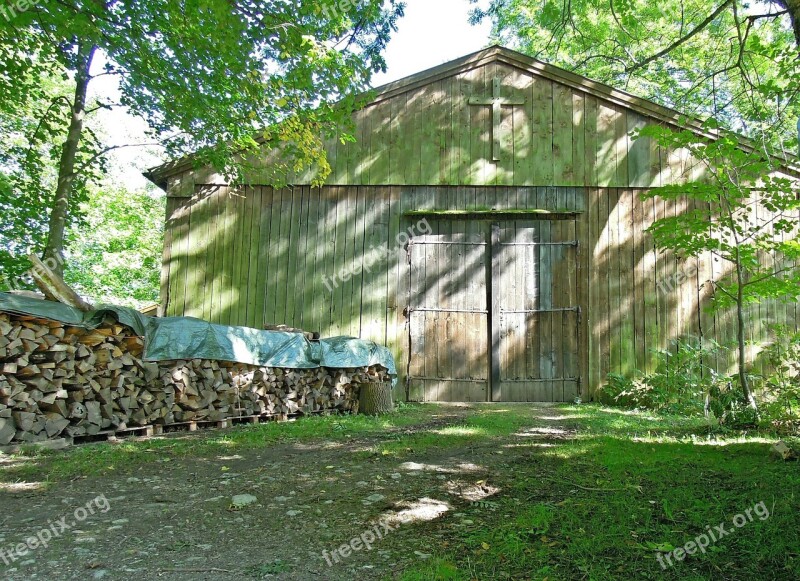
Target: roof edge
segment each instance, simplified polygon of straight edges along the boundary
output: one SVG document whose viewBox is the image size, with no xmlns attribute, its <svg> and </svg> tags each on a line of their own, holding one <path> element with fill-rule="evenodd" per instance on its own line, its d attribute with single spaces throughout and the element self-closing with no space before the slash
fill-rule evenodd
<svg viewBox="0 0 800 581">
<path fill-rule="evenodd" d="M 479 67 L 489 62 L 498 61 L 550 80 L 682 129 L 688 130 L 700 136 L 711 139 L 718 139 L 722 132 L 706 130 L 704 119 L 686 114 L 627 92 L 499 45 L 493 45 L 486 48 L 363 92 L 357 97 L 373 97 L 361 109 L 430 83 L 438 77 L 446 77 Z M 193 154 L 147 170 L 143 175 L 162 189 L 166 189 L 167 178 L 192 166 Z M 782 170 L 800 179 L 800 162 L 772 152 L 769 156 L 776 160 Z M 758 148 L 752 139 L 739 135 L 744 149 L 755 152 Z"/>
</svg>

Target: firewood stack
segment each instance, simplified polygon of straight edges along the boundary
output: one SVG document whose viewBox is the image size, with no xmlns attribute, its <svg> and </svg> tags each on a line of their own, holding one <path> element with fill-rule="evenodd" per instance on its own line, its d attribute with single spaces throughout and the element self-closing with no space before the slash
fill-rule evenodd
<svg viewBox="0 0 800 581">
<path fill-rule="evenodd" d="M 112 320 L 91 331 L 53 321 L 0 313 L 0 445 L 12 442 L 35 442 L 64 436 L 77 437 L 154 424 L 166 425 L 192 421 L 214 421 L 243 416 L 280 416 L 315 413 L 323 410 L 353 412 L 358 410 L 358 384 L 389 380 L 384 367 L 359 368 L 346 370 L 322 368 L 297 370 L 249 366 L 243 364 L 196 359 L 154 363 L 142 361 L 143 340 L 126 327 Z"/>
</svg>

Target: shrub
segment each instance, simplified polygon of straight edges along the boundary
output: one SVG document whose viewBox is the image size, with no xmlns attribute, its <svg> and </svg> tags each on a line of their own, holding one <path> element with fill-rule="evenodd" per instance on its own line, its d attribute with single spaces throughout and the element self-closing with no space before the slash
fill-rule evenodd
<svg viewBox="0 0 800 581">
<path fill-rule="evenodd" d="M 763 402 L 762 409 L 764 419 L 772 423 L 781 424 L 800 424 L 800 333 L 783 327 L 774 327 L 775 340 L 761 353 L 769 370 L 760 380 L 758 384 L 758 390 Z"/>
<path fill-rule="evenodd" d="M 706 408 L 706 397 L 714 388 L 726 383 L 708 363 L 723 347 L 712 341 L 688 337 L 678 339 L 672 342 L 672 348 L 656 351 L 657 363 L 655 371 L 645 375 L 638 373 L 631 378 L 615 373 L 608 374 L 608 382 L 601 390 L 601 401 L 631 408 L 644 408 L 666 413 L 689 415 L 700 415 Z"/>
</svg>

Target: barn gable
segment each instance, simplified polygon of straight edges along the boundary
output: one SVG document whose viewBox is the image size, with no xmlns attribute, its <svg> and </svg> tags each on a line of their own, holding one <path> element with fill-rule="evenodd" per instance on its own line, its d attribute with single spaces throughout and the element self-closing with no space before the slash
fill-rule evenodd
<svg viewBox="0 0 800 581">
<path fill-rule="evenodd" d="M 376 89 L 371 100 L 353 115 L 355 142 L 342 143 L 337 137 L 326 141 L 325 148 L 333 171 L 325 182 L 330 185 L 467 185 L 648 187 L 696 178 L 699 170 L 686 152 L 664 151 L 648 138 L 634 139 L 628 133 L 649 123 L 666 123 L 701 131 L 700 123 L 681 119 L 679 113 L 502 47 L 493 47 Z M 221 177 L 207 170 L 192 171 L 188 162 L 154 171 L 151 177 L 165 185 L 167 177 L 191 190 L 192 184 L 221 183 Z M 313 169 L 286 177 L 286 183 L 309 184 L 317 175 Z M 247 183 L 260 184 L 273 182 L 270 172 L 254 170 L 247 177 Z M 269 169 L 274 158 L 267 149 L 255 164 Z M 490 103 L 496 96 L 502 103 L 497 114 Z"/>
<path fill-rule="evenodd" d="M 356 143 L 332 140 L 325 144 L 333 171 L 323 187 L 311 187 L 314 171 L 286 177 L 291 186 L 275 190 L 267 184 L 272 152 L 266 149 L 243 187 L 233 188 L 211 170 L 193 170 L 190 161 L 171 163 L 147 175 L 167 190 L 167 219 L 162 277 L 162 313 L 188 315 L 230 325 L 284 324 L 327 336 L 352 335 L 388 345 L 402 374 L 396 396 L 416 400 L 487 401 L 563 401 L 591 397 L 609 374 L 652 370 L 657 352 L 681 336 L 733 336 L 734 319 L 729 312 L 708 312 L 712 286 L 703 283 L 721 267 L 709 257 L 694 264 L 655 249 L 646 229 L 655 220 L 687 210 L 685 203 L 641 199 L 639 194 L 651 187 L 699 178 L 702 168 L 684 151 L 665 151 L 647 138 L 632 138 L 631 130 L 656 122 L 701 132 L 701 125 L 665 108 L 497 46 L 380 88 L 354 117 Z M 757 344 L 772 323 L 797 324 L 797 305 L 754 305 L 752 339 Z M 726 373 L 736 362 L 720 357 L 717 368 Z"/>
</svg>

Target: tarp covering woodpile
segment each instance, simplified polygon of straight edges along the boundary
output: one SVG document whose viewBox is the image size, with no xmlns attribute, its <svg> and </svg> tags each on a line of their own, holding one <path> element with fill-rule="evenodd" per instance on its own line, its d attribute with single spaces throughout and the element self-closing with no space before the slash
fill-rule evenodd
<svg viewBox="0 0 800 581">
<path fill-rule="evenodd" d="M 388 349 L 371 341 L 347 337 L 338 337 L 309 341 L 303 334 L 278 331 L 263 331 L 245 327 L 229 327 L 187 317 L 152 318 L 129 308 L 105 305 L 92 312 L 83 312 L 59 303 L 0 292 L 0 311 L 54 320 L 73 326 L 93 329 L 99 327 L 109 315 L 145 339 L 144 359 L 152 362 L 185 359 L 200 359 L 226 361 L 258 366 L 294 369 L 310 369 L 322 367 L 340 369 L 382 365 L 396 379 L 397 372 L 393 357 Z"/>
</svg>

